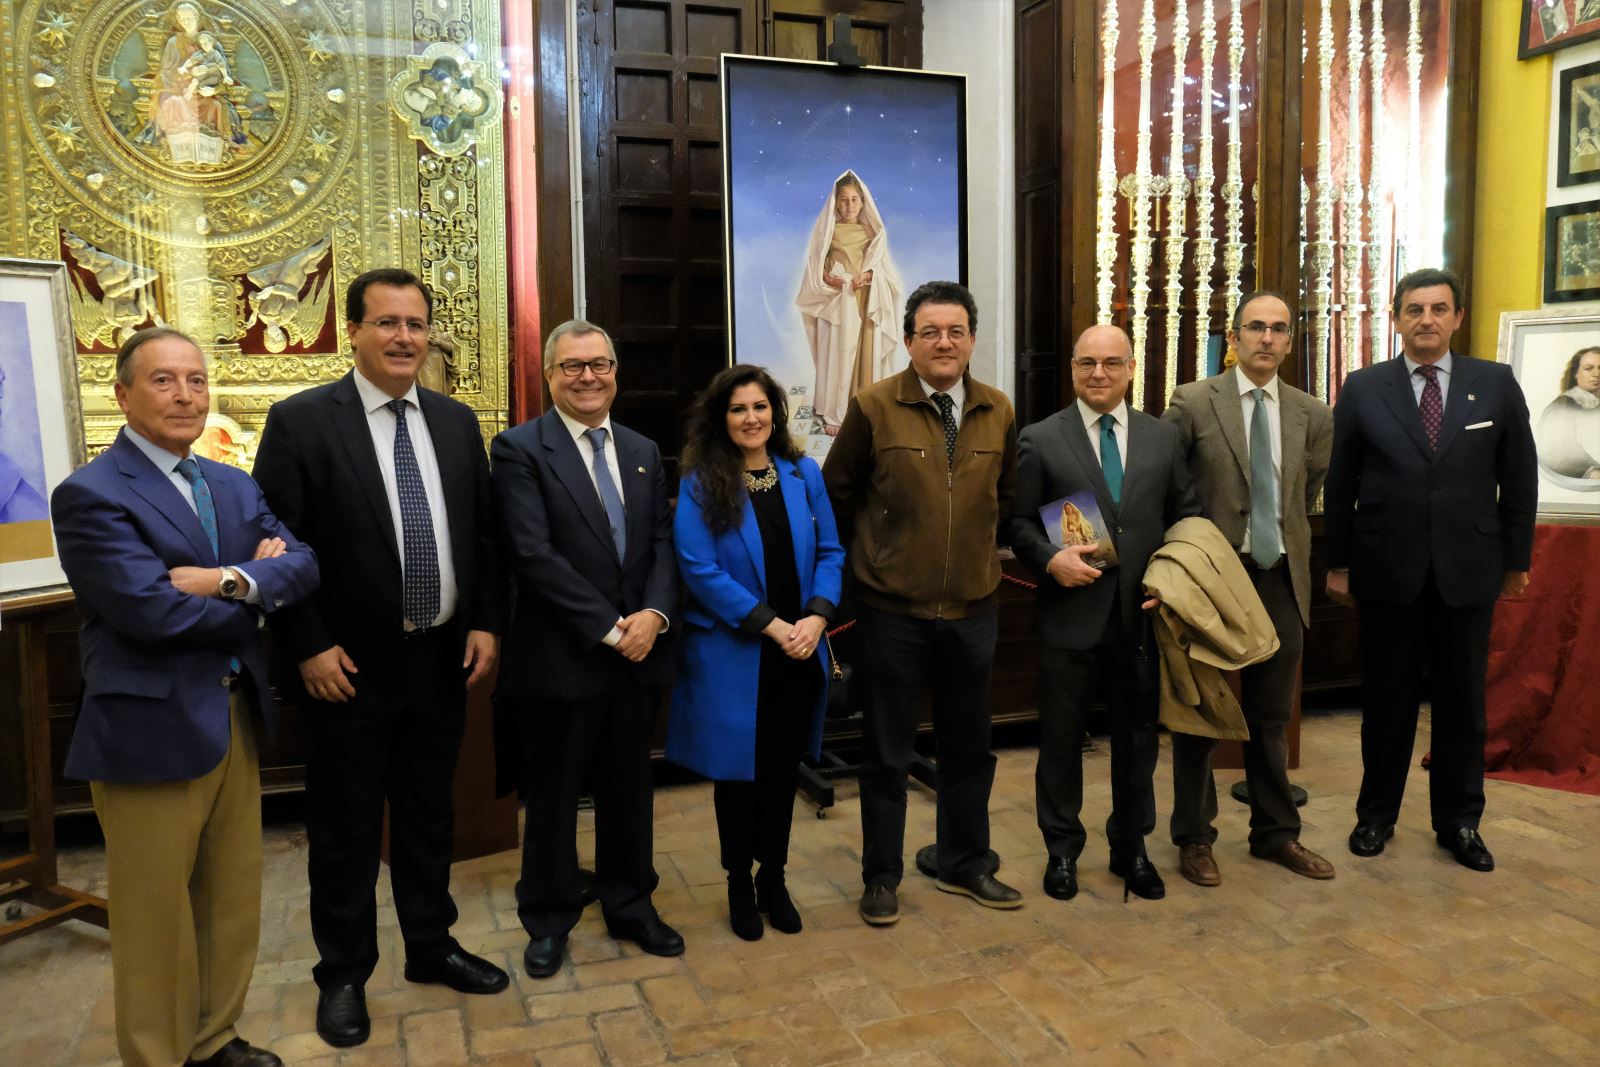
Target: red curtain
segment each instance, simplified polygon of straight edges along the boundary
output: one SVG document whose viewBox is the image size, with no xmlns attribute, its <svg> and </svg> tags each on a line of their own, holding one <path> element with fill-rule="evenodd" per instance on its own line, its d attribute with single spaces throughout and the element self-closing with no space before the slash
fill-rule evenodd
<svg viewBox="0 0 1600 1067">
<path fill-rule="evenodd" d="M 1524 596 L 1501 602 L 1496 611 L 1488 665 L 1486 770 L 1490 777 L 1600 796 L 1600 527 L 1548 526 L 1537 526 L 1530 585 Z"/>
</svg>

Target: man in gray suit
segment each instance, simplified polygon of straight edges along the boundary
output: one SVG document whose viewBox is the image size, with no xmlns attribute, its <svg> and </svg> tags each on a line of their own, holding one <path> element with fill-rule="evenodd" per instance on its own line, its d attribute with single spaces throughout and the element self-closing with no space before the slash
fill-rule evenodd
<svg viewBox="0 0 1600 1067">
<path fill-rule="evenodd" d="M 1237 365 L 1216 376 L 1178 387 L 1162 418 L 1179 429 L 1204 513 L 1236 547 L 1278 635 L 1280 648 L 1270 659 L 1241 671 L 1242 707 L 1250 735 L 1243 752 L 1251 807 L 1250 852 L 1312 879 L 1333 878 L 1333 865 L 1299 843 L 1301 823 L 1288 780 L 1286 727 L 1290 721 L 1311 600 L 1309 510 L 1314 506 L 1328 468 L 1332 441 L 1332 412 L 1327 405 L 1279 379 L 1276 373 L 1293 342 L 1293 319 L 1285 300 L 1277 293 L 1258 290 L 1237 306 L 1229 337 L 1238 357 Z M 1213 855 L 1217 801 L 1211 766 L 1214 738 L 1173 733 L 1174 806 L 1170 834 L 1180 850 L 1180 873 L 1196 885 L 1217 886 L 1222 879 Z"/>
<path fill-rule="evenodd" d="M 1148 900 L 1164 897 L 1164 883 L 1146 855 L 1143 838 L 1155 828 L 1153 776 L 1158 751 L 1155 647 L 1143 609 L 1156 605 L 1141 592 L 1145 567 L 1171 523 L 1200 513 L 1177 430 L 1127 405 L 1124 395 L 1137 368 L 1127 336 L 1117 327 L 1097 324 L 1078 337 L 1070 364 L 1077 401 L 1053 416 L 1022 430 L 1019 441 L 1017 502 L 1010 528 L 1012 550 L 1040 577 L 1036 621 L 1040 651 L 1040 752 L 1036 775 L 1037 819 L 1049 852 L 1043 883 L 1046 894 L 1066 901 L 1077 893 L 1077 860 L 1087 840 L 1082 820 L 1082 739 L 1092 701 L 1101 688 L 1107 691 L 1112 737 L 1112 808 L 1106 828 L 1113 873 L 1124 878 L 1127 890 Z M 1104 524 L 1096 531 L 1113 544 L 1117 563 L 1100 566 L 1102 545 L 1058 543 L 1048 536 L 1039 509 L 1051 503 L 1053 522 L 1068 497 L 1082 513 L 1097 509 Z"/>
</svg>

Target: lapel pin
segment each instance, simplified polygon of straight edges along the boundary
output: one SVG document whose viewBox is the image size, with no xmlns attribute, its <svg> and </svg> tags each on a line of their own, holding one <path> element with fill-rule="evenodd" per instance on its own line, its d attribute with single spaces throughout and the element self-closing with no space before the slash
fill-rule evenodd
<svg viewBox="0 0 1600 1067">
<path fill-rule="evenodd" d="M 637 472 L 641 474 L 647 473 L 644 466 L 637 467 Z"/>
<path fill-rule="evenodd" d="M 1467 397 L 1468 401 L 1475 401 L 1476 398 L 1474 394 L 1469 393 Z"/>
</svg>

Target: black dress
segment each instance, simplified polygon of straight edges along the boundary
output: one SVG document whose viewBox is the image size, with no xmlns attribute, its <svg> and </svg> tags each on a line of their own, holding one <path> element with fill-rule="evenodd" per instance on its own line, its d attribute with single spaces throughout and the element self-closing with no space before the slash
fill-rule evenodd
<svg viewBox="0 0 1600 1067">
<path fill-rule="evenodd" d="M 822 677 L 822 668 L 816 655 L 800 661 L 787 656 L 775 641 L 761 634 L 753 781 L 716 781 L 714 795 L 723 867 L 730 871 L 747 871 L 755 861 L 770 875 L 782 870 L 786 862 L 798 770 Z M 758 634 L 776 617 L 793 623 L 809 614 L 831 615 L 832 605 L 819 597 L 802 605 L 799 576 L 782 489 L 777 485 L 749 491 L 762 544 L 768 598 L 744 620 L 743 629 Z M 759 479 L 765 471 L 749 473 Z"/>
</svg>

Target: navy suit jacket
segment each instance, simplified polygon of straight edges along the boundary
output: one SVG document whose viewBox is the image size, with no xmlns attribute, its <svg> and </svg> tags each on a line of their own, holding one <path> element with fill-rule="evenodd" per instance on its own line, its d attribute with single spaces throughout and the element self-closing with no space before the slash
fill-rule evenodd
<svg viewBox="0 0 1600 1067">
<path fill-rule="evenodd" d="M 271 725 L 273 709 L 257 608 L 241 602 L 186 594 L 172 585 L 167 571 L 179 566 L 243 565 L 259 590 L 264 609 L 277 610 L 309 596 L 319 582 L 317 557 L 272 515 L 255 483 L 243 471 L 196 457 L 213 497 L 221 552 L 214 552 L 199 520 L 178 489 L 122 432 L 109 450 L 65 479 L 52 494 L 52 518 L 62 566 L 75 592 L 83 621 L 80 642 L 85 691 L 64 769 L 67 778 L 121 782 L 157 782 L 200 778 L 218 765 L 230 744 L 229 659 L 237 657 L 254 685 L 259 705 Z M 288 551 L 276 559 L 251 561 L 258 542 L 271 536 L 284 539 Z"/>
<path fill-rule="evenodd" d="M 1124 634 L 1131 640 L 1142 633 L 1143 576 L 1151 555 L 1162 543 L 1166 529 L 1181 518 L 1201 514 L 1181 436 L 1175 427 L 1130 407 L 1126 464 L 1120 502 L 1114 503 L 1075 402 L 1054 415 L 1024 429 L 1019 438 L 1016 510 L 1010 524 L 1010 543 L 1017 557 L 1040 577 L 1035 621 L 1040 642 L 1044 647 L 1081 650 L 1092 648 L 1100 639 L 1113 609 L 1121 612 Z M 1046 535 L 1038 510 L 1045 504 L 1084 490 L 1092 490 L 1115 546 L 1119 563 L 1087 586 L 1062 587 L 1045 570 L 1058 549 Z"/>
<path fill-rule="evenodd" d="M 673 668 L 671 642 L 664 633 L 643 663 L 632 664 L 602 642 L 618 618 L 646 609 L 658 610 L 676 627 L 680 587 L 672 539 L 672 516 L 659 449 L 651 440 L 613 422 L 612 427 L 626 515 L 626 559 L 618 558 L 602 502 L 589 475 L 589 458 L 582 454 L 555 409 L 498 435 L 490 446 L 492 478 L 506 536 L 507 563 L 515 579 L 516 604 L 503 655 L 497 695 L 502 705 L 537 699 L 573 701 L 603 696 L 620 670 L 644 685 L 665 685 Z"/>
<path fill-rule="evenodd" d="M 1416 600 L 1430 567 L 1442 600 L 1456 607 L 1491 604 L 1498 598 L 1505 572 L 1529 570 L 1537 499 L 1536 453 L 1527 406 L 1509 366 L 1458 356 L 1454 357 L 1437 451 L 1430 450 L 1405 361 L 1399 357 L 1353 373 L 1345 382 L 1334 408 L 1333 450 L 1325 487 L 1326 550 L 1329 567 L 1349 567 L 1351 593 L 1359 599 L 1398 605 Z"/>
</svg>

